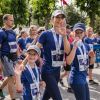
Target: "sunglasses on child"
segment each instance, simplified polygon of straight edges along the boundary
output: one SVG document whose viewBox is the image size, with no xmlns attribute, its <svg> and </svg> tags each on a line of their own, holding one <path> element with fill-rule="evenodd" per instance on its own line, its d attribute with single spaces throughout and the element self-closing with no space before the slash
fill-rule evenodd
<svg viewBox="0 0 100 100">
<path fill-rule="evenodd" d="M 29 55 L 34 56 L 38 54 L 34 52 L 28 52 Z"/>
</svg>

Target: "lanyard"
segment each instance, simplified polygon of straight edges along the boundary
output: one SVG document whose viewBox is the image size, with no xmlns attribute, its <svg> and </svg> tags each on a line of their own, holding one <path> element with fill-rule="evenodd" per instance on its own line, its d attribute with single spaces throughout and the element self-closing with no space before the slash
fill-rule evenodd
<svg viewBox="0 0 100 100">
<path fill-rule="evenodd" d="M 82 51 L 81 47 L 78 47 L 79 50 L 81 54 L 83 60 L 85 63 L 86 57 L 86 49 L 83 43 L 81 43 L 83 48 L 83 51 Z M 84 54 L 83 52 L 84 51 Z"/>
<path fill-rule="evenodd" d="M 55 44 L 57 53 L 59 54 L 59 53 L 61 46 L 62 41 L 62 37 L 63 36 L 59 35 L 59 42 L 57 39 L 56 33 L 53 27 L 51 30 L 53 34 Z"/>
<path fill-rule="evenodd" d="M 35 69 L 37 76 L 37 80 L 35 76 L 35 75 L 32 70 L 32 69 L 28 63 L 26 66 L 30 73 L 33 81 L 35 84 L 38 90 L 39 93 L 39 74 L 38 69 L 35 63 Z"/>
</svg>

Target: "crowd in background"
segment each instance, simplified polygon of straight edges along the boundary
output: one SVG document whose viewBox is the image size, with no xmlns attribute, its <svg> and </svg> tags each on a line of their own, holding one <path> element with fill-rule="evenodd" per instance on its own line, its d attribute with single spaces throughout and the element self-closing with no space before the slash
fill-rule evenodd
<svg viewBox="0 0 100 100">
<path fill-rule="evenodd" d="M 0 96 L 4 98 L 4 96 L 2 92 L 2 90 L 8 83 L 8 89 L 10 96 L 12 100 L 15 100 L 16 94 L 15 96 L 15 92 L 22 93 L 23 95 L 24 100 L 31 100 L 33 98 L 38 100 L 42 97 L 40 97 L 41 94 L 34 91 L 37 88 L 33 88 L 35 86 L 32 86 L 33 92 L 35 92 L 33 94 L 38 96 L 38 98 L 33 96 L 34 95 L 30 95 L 32 91 L 28 87 L 28 80 L 30 84 L 33 79 L 26 79 L 30 77 L 30 74 L 27 72 L 29 71 L 32 77 L 32 75 L 36 77 L 35 81 L 36 80 L 38 79 L 37 83 L 40 82 L 39 85 L 41 85 L 36 87 L 40 88 L 45 89 L 43 97 L 43 100 L 47 100 L 51 97 L 55 100 L 62 100 L 60 93 L 56 84 L 60 81 L 61 84 L 64 85 L 62 81 L 63 77 L 70 77 L 68 80 L 68 93 L 69 91 L 73 92 L 74 91 L 75 96 L 77 100 L 90 100 L 89 98 L 88 87 L 86 83 L 85 86 L 76 86 L 77 83 L 71 82 L 75 80 L 70 79 L 74 77 L 74 76 L 75 75 L 71 76 L 71 72 L 75 69 L 73 64 L 78 64 L 79 67 L 78 63 L 80 62 L 76 63 L 78 58 L 77 59 L 76 54 L 78 55 L 80 51 L 77 50 L 79 44 L 75 43 L 80 39 L 76 39 L 76 37 L 81 37 L 82 31 L 85 34 L 81 39 L 84 44 L 88 44 L 90 46 L 85 49 L 88 49 L 88 51 L 93 51 L 94 53 L 89 56 L 91 58 L 91 55 L 95 60 L 95 51 L 94 51 L 93 46 L 98 44 L 99 46 L 100 44 L 100 31 L 96 32 L 95 34 L 92 27 L 85 28 L 86 26 L 81 23 L 75 24 L 73 27 L 67 24 L 64 26 L 63 33 L 66 27 L 66 36 L 69 42 L 69 44 L 67 44 L 67 46 L 70 44 L 70 51 L 67 51 L 67 53 L 64 53 L 63 49 L 64 50 L 66 46 L 66 44 L 61 43 L 59 44 L 61 48 L 61 50 L 59 50 L 59 46 L 56 46 L 56 50 L 58 47 L 58 52 L 56 55 L 56 51 L 53 51 L 55 49 L 53 41 L 52 37 L 53 38 L 54 38 L 56 44 L 58 40 L 60 41 L 60 37 L 59 35 L 57 39 L 56 40 L 55 35 L 49 35 L 52 33 L 50 32 L 55 33 L 56 27 L 59 23 L 59 21 L 65 19 L 65 17 L 64 13 L 60 11 L 60 13 L 56 12 L 53 14 L 51 19 L 54 27 L 55 27 L 55 31 L 53 28 L 49 30 L 46 30 L 45 27 L 40 27 L 36 25 L 32 25 L 29 27 L 29 31 L 24 30 L 23 27 L 19 27 L 19 32 L 16 34 L 17 36 L 11 34 L 15 33 L 12 29 L 12 28 L 14 21 L 13 16 L 9 14 L 4 16 L 3 20 L 4 24 L 4 25 L 3 29 L 0 29 L 0 49 L 3 42 L 5 43 L 3 45 L 5 45 L 7 41 L 5 42 L 3 40 L 3 32 L 7 33 L 6 30 L 10 33 L 11 33 L 9 37 L 9 44 L 11 44 L 12 48 L 11 54 L 13 54 L 14 55 L 12 63 L 8 60 L 9 57 L 8 52 L 3 54 L 0 53 L 2 65 L 0 62 L 0 79 L 4 84 L 0 86 Z M 93 76 L 94 63 L 91 64 L 91 61 L 87 61 L 89 62 L 89 66 L 90 67 L 85 70 L 88 72 L 89 82 L 90 85 L 94 85 L 94 84 L 98 85 L 98 82 L 94 81 Z M 59 76 L 59 68 L 55 67 L 51 69 L 48 67 L 55 66 L 60 66 L 60 65 L 56 65 L 57 61 L 56 63 L 54 62 L 54 65 L 48 65 L 51 64 L 50 60 L 52 60 L 52 62 L 58 60 L 59 61 L 63 59 L 60 56 L 64 58 L 64 64 L 62 65 L 62 64 L 58 62 L 64 69 L 65 73 L 63 75 Z M 30 71 L 27 66 L 31 65 L 32 63 L 33 65 L 36 64 L 37 68 L 31 73 L 33 71 Z M 78 94 L 80 92 L 76 89 L 83 89 L 82 95 L 83 93 L 85 96 L 85 87 L 87 90 L 86 89 L 87 93 L 86 99 L 83 98 L 81 94 L 82 93 Z M 60 34 L 61 30 L 57 29 L 57 31 L 63 38 L 61 41 L 65 41 L 66 42 L 65 34 L 61 33 Z M 27 60 L 26 69 L 23 68 L 22 65 L 26 58 Z M 1 47 L 9 51 L 9 47 L 5 46 L 7 47 Z M 5 69 L 4 67 L 6 66 L 6 69 L 5 74 L 1 71 Z M 47 58 L 48 56 L 54 56 L 53 60 L 51 58 Z M 11 67 L 11 63 L 13 68 L 9 69 L 7 69 L 8 67 L 7 66 Z M 51 91 L 53 90 L 55 92 L 51 93 L 50 94 L 50 89 Z M 35 59 L 34 64 L 32 62 L 32 58 L 33 60 Z M 56 86 L 55 87 L 55 88 L 51 86 L 51 84 Z M 72 61 L 73 62 L 69 62 L 70 57 L 71 59 Z M 75 77 L 77 81 L 79 77 Z M 9 70 L 12 72 L 7 72 L 7 70 Z M 17 54 L 17 59 L 16 57 L 15 53 Z M 5 58 L 6 54 L 8 58 Z M 82 71 L 86 69 L 81 69 L 80 69 Z M 78 73 L 74 73 L 79 75 L 81 75 Z M 97 65 L 100 66 L 99 62 Z M 12 46 L 12 43 L 16 43 L 14 44 Z M 84 47 L 83 49 L 82 53 L 83 51 L 84 53 Z M 49 52 L 50 55 L 46 53 Z M 41 78 L 41 73 L 43 74 Z M 41 91 L 37 90 L 36 91 L 40 92 Z M 52 53 L 49 49 L 51 50 L 52 49 Z M 62 53 L 63 54 L 65 55 L 63 57 Z M 56 56 L 57 54 L 57 59 L 56 58 L 55 54 Z M 88 54 L 87 52 L 86 50 L 86 54 Z M 7 61 L 4 59 L 8 59 Z M 82 74 L 85 76 L 83 72 Z M 60 24 L 63 23 L 62 21 Z M 50 75 L 53 74 L 54 76 Z M 6 50 L 2 51 L 5 52 L 5 51 Z M 35 56 L 35 58 L 32 57 Z M 38 74 L 38 75 L 35 74 L 39 73 Z M 1 53 L 1 48 L 0 51 Z M 48 80 L 50 79 L 51 81 Z"/>
</svg>

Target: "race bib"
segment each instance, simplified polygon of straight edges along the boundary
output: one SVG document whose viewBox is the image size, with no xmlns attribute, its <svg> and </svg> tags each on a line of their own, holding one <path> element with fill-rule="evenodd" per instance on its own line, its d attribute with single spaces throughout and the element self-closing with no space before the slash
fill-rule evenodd
<svg viewBox="0 0 100 100">
<path fill-rule="evenodd" d="M 58 66 L 62 66 L 64 63 L 63 59 L 64 53 L 63 49 L 62 51 L 61 49 L 58 53 L 55 49 L 54 51 L 51 51 L 52 57 L 52 66 L 57 67 Z"/>
<path fill-rule="evenodd" d="M 32 95 L 37 95 L 38 91 L 38 90 L 35 84 L 33 83 L 31 84 L 30 85 Z"/>
<path fill-rule="evenodd" d="M 38 90 L 35 84 L 33 83 L 31 84 L 30 85 L 31 92 L 32 98 L 33 100 L 37 100 L 36 97 L 37 99 Z"/>
<path fill-rule="evenodd" d="M 77 55 L 79 66 L 79 71 L 83 71 L 87 70 L 87 69 L 89 66 L 88 55 L 87 57 L 83 59 L 81 55 Z"/>
<path fill-rule="evenodd" d="M 17 43 L 15 42 L 9 42 L 10 49 L 10 53 L 15 53 L 17 50 Z"/>
</svg>

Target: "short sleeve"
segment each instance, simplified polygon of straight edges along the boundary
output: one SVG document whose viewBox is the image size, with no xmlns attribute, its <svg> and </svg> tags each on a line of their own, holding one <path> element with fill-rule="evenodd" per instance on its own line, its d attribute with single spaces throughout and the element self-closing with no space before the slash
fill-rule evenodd
<svg viewBox="0 0 100 100">
<path fill-rule="evenodd" d="M 24 74 L 24 71 L 22 71 L 21 78 L 21 83 L 24 83 L 26 80 L 26 78 Z"/>
<path fill-rule="evenodd" d="M 4 33 L 3 30 L 0 30 L 0 45 L 2 42 L 4 37 Z"/>
<path fill-rule="evenodd" d="M 47 32 L 43 32 L 40 36 L 38 40 L 39 43 L 43 45 L 44 45 L 45 42 L 46 44 L 46 38 Z"/>
</svg>

